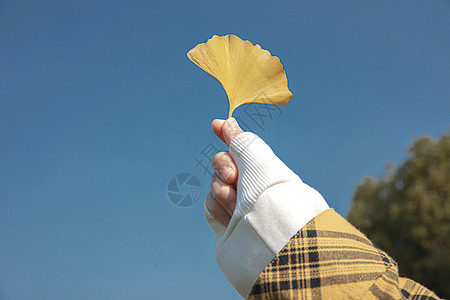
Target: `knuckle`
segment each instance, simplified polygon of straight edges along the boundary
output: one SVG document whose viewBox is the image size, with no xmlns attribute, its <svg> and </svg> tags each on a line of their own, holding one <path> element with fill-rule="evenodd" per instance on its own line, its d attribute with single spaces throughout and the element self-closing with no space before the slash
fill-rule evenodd
<svg viewBox="0 0 450 300">
<path fill-rule="evenodd" d="M 227 199 L 229 192 L 229 187 L 221 182 L 221 181 L 215 173 L 212 178 L 211 184 L 210 186 L 213 197 L 219 201 Z"/>
<path fill-rule="evenodd" d="M 217 173 L 213 173 L 211 177 L 211 181 L 210 183 L 211 189 L 213 188 L 213 184 L 216 183 L 217 183 L 218 179 L 219 180 L 221 179 L 219 178 Z"/>
<path fill-rule="evenodd" d="M 213 168 L 215 169 L 223 162 L 226 155 L 226 152 L 222 151 L 223 152 L 218 152 L 213 158 L 211 163 L 212 163 Z"/>
<path fill-rule="evenodd" d="M 226 200 L 228 197 L 228 189 L 227 189 L 224 187 L 218 187 L 215 191 L 215 197 L 220 201 Z"/>
</svg>

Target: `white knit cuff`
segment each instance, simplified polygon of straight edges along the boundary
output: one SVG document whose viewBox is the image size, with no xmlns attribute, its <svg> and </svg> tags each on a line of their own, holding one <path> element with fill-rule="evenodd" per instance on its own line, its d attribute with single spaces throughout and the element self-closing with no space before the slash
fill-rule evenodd
<svg viewBox="0 0 450 300">
<path fill-rule="evenodd" d="M 258 196 L 268 188 L 279 183 L 286 182 L 293 180 L 302 180 L 293 172 L 276 156 L 268 145 L 260 138 L 256 134 L 249 132 L 245 132 L 234 138 L 231 142 L 229 152 L 233 158 L 239 170 L 238 191 L 237 197 L 238 201 L 235 213 L 238 215 L 245 215 L 253 206 Z"/>
<path fill-rule="evenodd" d="M 227 228 L 215 220 L 204 205 L 206 219 L 216 233 L 217 262 L 234 288 L 239 292 L 242 297 L 246 298 L 254 284 L 263 270 L 284 247 L 293 235 L 317 215 L 329 208 L 326 202 L 318 192 L 302 182 L 300 178 L 287 167 L 272 151 L 268 145 L 253 133 L 246 132 L 235 137 L 230 145 L 230 153 L 237 165 L 239 172 L 236 209 Z"/>
</svg>

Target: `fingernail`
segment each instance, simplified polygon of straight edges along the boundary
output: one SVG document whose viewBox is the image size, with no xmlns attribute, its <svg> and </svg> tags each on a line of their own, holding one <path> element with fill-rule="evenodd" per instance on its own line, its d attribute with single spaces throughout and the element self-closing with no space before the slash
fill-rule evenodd
<svg viewBox="0 0 450 300">
<path fill-rule="evenodd" d="M 228 126 L 231 128 L 229 129 L 238 130 L 240 129 L 238 123 L 237 125 L 237 120 L 236 122 L 235 118 L 231 117 L 228 122 Z"/>
<path fill-rule="evenodd" d="M 225 166 L 221 168 L 221 170 L 220 174 L 223 180 L 226 181 L 229 177 L 234 171 L 233 169 L 227 166 Z"/>
</svg>

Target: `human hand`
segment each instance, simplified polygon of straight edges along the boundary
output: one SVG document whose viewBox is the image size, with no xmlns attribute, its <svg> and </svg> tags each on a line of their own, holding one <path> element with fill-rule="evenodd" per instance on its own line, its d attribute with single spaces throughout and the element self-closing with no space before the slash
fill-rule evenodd
<svg viewBox="0 0 450 300">
<path fill-rule="evenodd" d="M 216 220 L 226 227 L 230 221 L 236 206 L 237 196 L 237 189 L 238 169 L 233 159 L 227 150 L 216 154 L 212 161 L 212 166 L 215 171 L 211 178 L 211 192 L 207 194 L 206 201 L 206 206 L 209 211 Z M 226 120 L 216 119 L 212 122 L 212 128 L 217 137 L 219 138 L 229 146 L 231 141 L 238 135 L 243 132 L 234 118 L 230 118 Z"/>
<path fill-rule="evenodd" d="M 212 165 L 215 171 L 211 180 L 211 190 L 203 204 L 206 220 L 217 236 L 215 243 L 217 256 L 216 260 L 230 282 L 245 299 L 259 275 L 274 257 L 299 230 L 318 214 L 329 208 L 322 196 L 312 188 L 303 183 L 301 179 L 280 160 L 266 143 L 254 133 L 242 131 L 233 117 L 227 120 L 214 120 L 212 126 L 214 133 L 229 147 L 229 151 L 219 153 L 212 159 Z"/>
</svg>

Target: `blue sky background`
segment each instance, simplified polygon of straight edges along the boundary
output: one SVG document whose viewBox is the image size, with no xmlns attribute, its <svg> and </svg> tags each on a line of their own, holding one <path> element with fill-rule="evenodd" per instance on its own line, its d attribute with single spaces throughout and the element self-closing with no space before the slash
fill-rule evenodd
<svg viewBox="0 0 450 300">
<path fill-rule="evenodd" d="M 320 191 L 332 207 L 344 216 L 348 211 L 353 190 L 365 175 L 382 176 L 386 162 L 401 163 L 413 138 L 427 134 L 436 137 L 448 132 L 450 121 L 450 1 L 444 1 L 208 1 L 122 1 L 0 0 L 0 299 L 240 299 L 215 263 L 214 235 L 204 220 L 201 204 L 209 188 L 209 179 L 192 160 L 211 142 L 225 149 L 214 137 L 209 125 L 214 117 L 227 117 L 228 99 L 219 83 L 188 60 L 186 53 L 193 47 L 214 35 L 234 34 L 258 44 L 282 59 L 294 97 L 288 105 L 281 107 L 281 115 L 268 120 L 264 128 L 255 130 L 302 179 Z M 203 187 L 202 199 L 194 207 L 178 209 L 168 201 L 166 190 L 169 180 L 179 172 L 191 172 L 200 179 Z M 246 117 L 242 106 L 235 111 L 237 116 Z"/>
</svg>

